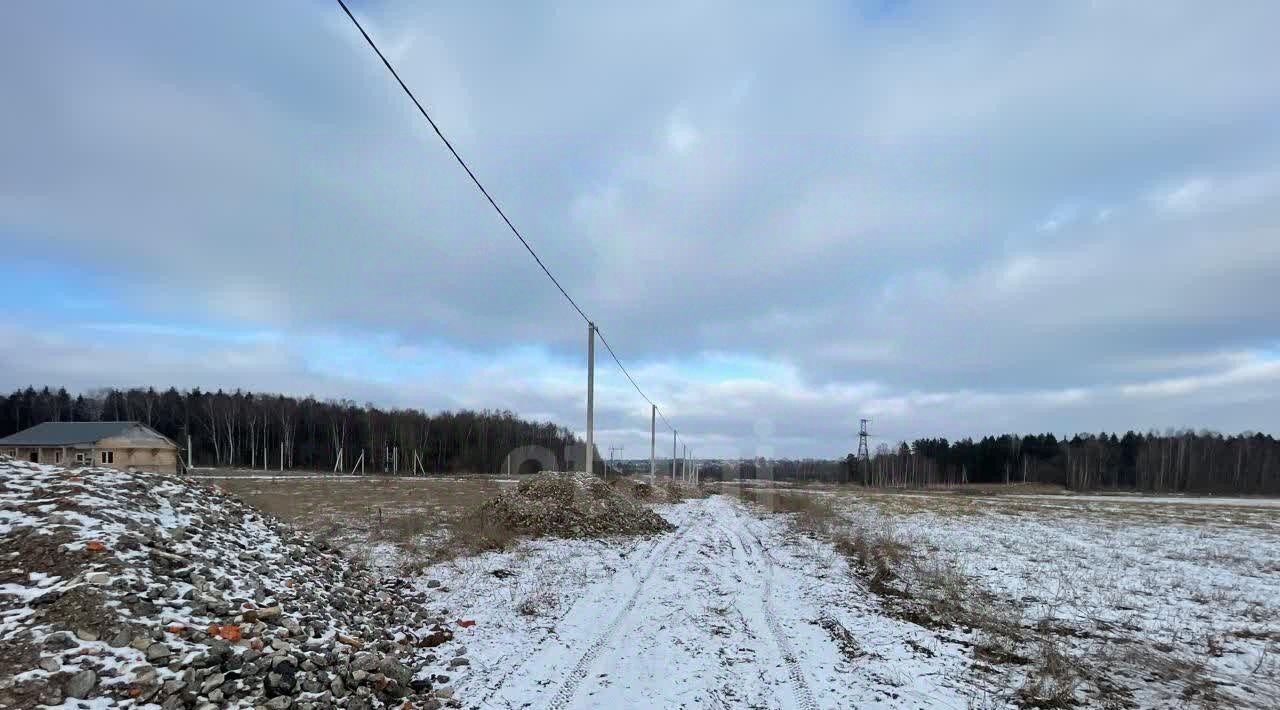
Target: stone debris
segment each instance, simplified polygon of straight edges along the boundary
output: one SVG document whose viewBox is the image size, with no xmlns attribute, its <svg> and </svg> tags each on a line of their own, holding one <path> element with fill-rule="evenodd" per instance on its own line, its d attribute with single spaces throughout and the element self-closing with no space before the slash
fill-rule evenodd
<svg viewBox="0 0 1280 710">
<path fill-rule="evenodd" d="M 103 706 L 178 708 L 421 708 L 462 707 L 448 683 L 452 674 L 465 671 L 446 609 L 434 608 L 426 590 L 403 578 L 378 576 L 342 556 L 330 546 L 215 489 L 190 479 L 101 468 L 66 469 L 0 458 L 0 707 L 31 707 L 85 701 Z"/>
<path fill-rule="evenodd" d="M 581 473 L 544 473 L 522 481 L 513 489 L 505 491 L 483 504 L 476 514 L 485 525 L 502 527 L 514 533 L 535 537 L 590 538 L 614 535 L 639 535 L 665 532 L 675 528 L 657 513 L 616 490 L 602 479 Z"/>
<path fill-rule="evenodd" d="M 637 500 L 657 503 L 666 502 L 672 503 L 693 498 L 707 498 L 711 492 L 699 486 L 691 485 L 666 478 L 659 477 L 654 483 L 624 479 L 619 480 L 615 485 L 623 490 L 625 494 Z"/>
</svg>

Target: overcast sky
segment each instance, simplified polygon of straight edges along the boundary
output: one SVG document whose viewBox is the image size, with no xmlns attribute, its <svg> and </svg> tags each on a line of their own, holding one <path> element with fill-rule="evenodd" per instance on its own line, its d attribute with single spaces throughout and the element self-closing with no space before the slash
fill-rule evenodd
<svg viewBox="0 0 1280 710">
<path fill-rule="evenodd" d="M 915 3 L 911 1 L 758 3 L 706 2 L 355 3 L 357 12 L 462 154 L 694 449 L 703 455 L 841 456 L 853 449 L 860 416 L 885 438 L 1182 427 L 1280 432 L 1280 48 L 1280 2 Z M 425 408 L 504 408 L 583 429 L 586 327 L 481 198 L 334 3 L 18 3 L 0 26 L 0 256 L 0 387 L 142 385 L 265 390 Z M 598 348 L 598 443 L 647 456 L 649 409 Z"/>
</svg>

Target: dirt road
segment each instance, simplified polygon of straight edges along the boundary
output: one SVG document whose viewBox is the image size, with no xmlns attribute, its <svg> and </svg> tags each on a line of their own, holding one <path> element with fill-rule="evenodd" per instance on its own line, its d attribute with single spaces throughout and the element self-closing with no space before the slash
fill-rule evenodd
<svg viewBox="0 0 1280 710">
<path fill-rule="evenodd" d="M 823 543 L 797 536 L 781 517 L 758 513 L 733 498 L 717 496 L 663 508 L 662 513 L 680 526 L 677 531 L 610 550 L 601 543 L 547 543 L 525 560 L 494 557 L 467 571 L 470 586 L 491 574 L 480 568 L 519 565 L 521 575 L 545 575 L 519 581 L 513 588 L 556 597 L 555 612 L 525 623 L 491 613 L 468 644 L 475 667 L 459 683 L 459 694 L 469 706 L 489 708 L 697 707 L 772 708 L 966 708 L 973 694 L 964 682 L 969 662 L 964 648 L 941 642 L 923 630 L 882 616 L 863 596 L 841 557 Z M 502 594 L 470 596 L 474 608 L 499 606 Z M 522 610 L 526 601 L 519 593 L 506 596 Z M 556 592 L 539 591 L 543 585 L 557 585 Z"/>
</svg>

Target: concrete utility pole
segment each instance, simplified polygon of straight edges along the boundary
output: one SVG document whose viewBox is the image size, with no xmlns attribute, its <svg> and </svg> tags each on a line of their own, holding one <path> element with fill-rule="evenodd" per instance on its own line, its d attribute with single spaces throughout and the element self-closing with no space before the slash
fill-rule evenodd
<svg viewBox="0 0 1280 710">
<path fill-rule="evenodd" d="M 192 452 L 191 437 L 189 433 L 187 435 L 187 449 L 188 455 L 187 468 L 190 469 L 192 468 Z"/>
<path fill-rule="evenodd" d="M 687 444 L 682 445 L 681 470 L 681 481 L 687 481 L 688 475 L 688 451 Z"/>
<path fill-rule="evenodd" d="M 650 478 L 653 479 L 656 477 L 656 405 L 651 405 L 651 455 Z"/>
<path fill-rule="evenodd" d="M 673 449 L 671 475 L 672 480 L 674 481 L 676 477 L 677 453 L 677 444 L 678 430 L 673 429 Z"/>
<path fill-rule="evenodd" d="M 588 322 L 588 364 L 587 397 L 586 452 L 586 465 L 585 470 L 588 475 L 593 474 L 594 445 L 593 441 L 594 375 L 594 340 L 595 324 Z"/>
</svg>

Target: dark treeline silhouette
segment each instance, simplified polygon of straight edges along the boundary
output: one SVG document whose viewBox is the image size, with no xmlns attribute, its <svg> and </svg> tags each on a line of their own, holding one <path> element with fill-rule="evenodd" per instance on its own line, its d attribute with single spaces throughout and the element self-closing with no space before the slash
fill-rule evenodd
<svg viewBox="0 0 1280 710">
<path fill-rule="evenodd" d="M 558 454 L 575 439 L 571 431 L 555 424 L 526 421 L 507 411 L 461 411 L 430 414 L 414 409 L 382 409 L 369 404 L 360 406 L 349 400 L 329 401 L 270 394 L 195 390 L 101 389 L 73 396 L 64 389 L 26 388 L 0 398 L 0 437 L 48 421 L 93 421 L 136 420 L 149 425 L 175 441 L 185 452 L 189 435 L 194 465 L 262 468 L 265 460 L 270 469 L 283 468 L 332 471 L 341 448 L 343 469 L 351 472 L 363 450 L 366 472 L 411 472 L 416 469 L 432 472 L 498 472 L 508 452 L 517 447 L 536 443 Z"/>
<path fill-rule="evenodd" d="M 919 439 L 894 446 L 880 444 L 864 464 L 851 454 L 843 460 L 753 460 L 703 463 L 699 470 L 702 479 L 768 479 L 784 481 L 848 482 L 873 487 L 903 487 L 952 486 L 973 483 L 1047 483 L 1078 490 L 1126 490 L 1225 494 L 1280 495 L 1280 440 L 1258 432 L 1227 436 L 1215 433 L 1185 431 L 1164 433 L 1082 434 L 1060 439 L 1053 434 L 988 436 L 978 440 Z"/>
<path fill-rule="evenodd" d="M 1160 492 L 1223 493 L 1270 495 L 1280 494 L 1280 441 L 1267 434 L 1249 433 L 1226 436 L 1216 433 L 1190 431 L 1140 434 L 1131 431 L 1124 434 L 1081 434 L 1062 440 L 1052 434 L 987 436 L 979 440 L 920 439 L 893 447 L 881 444 L 867 464 L 859 465 L 852 455 L 846 459 L 851 479 L 872 486 L 917 486 L 1025 482 L 1060 484 L 1075 490 L 1120 489 Z"/>
<path fill-rule="evenodd" d="M 850 481 L 849 470 L 845 461 L 822 459 L 762 459 L 727 462 L 714 461 L 698 463 L 698 477 L 701 481 L 742 479 L 749 480 L 777 480 L 782 481 L 843 483 Z M 666 470 L 659 466 L 659 473 L 670 473 L 669 463 Z"/>
</svg>

